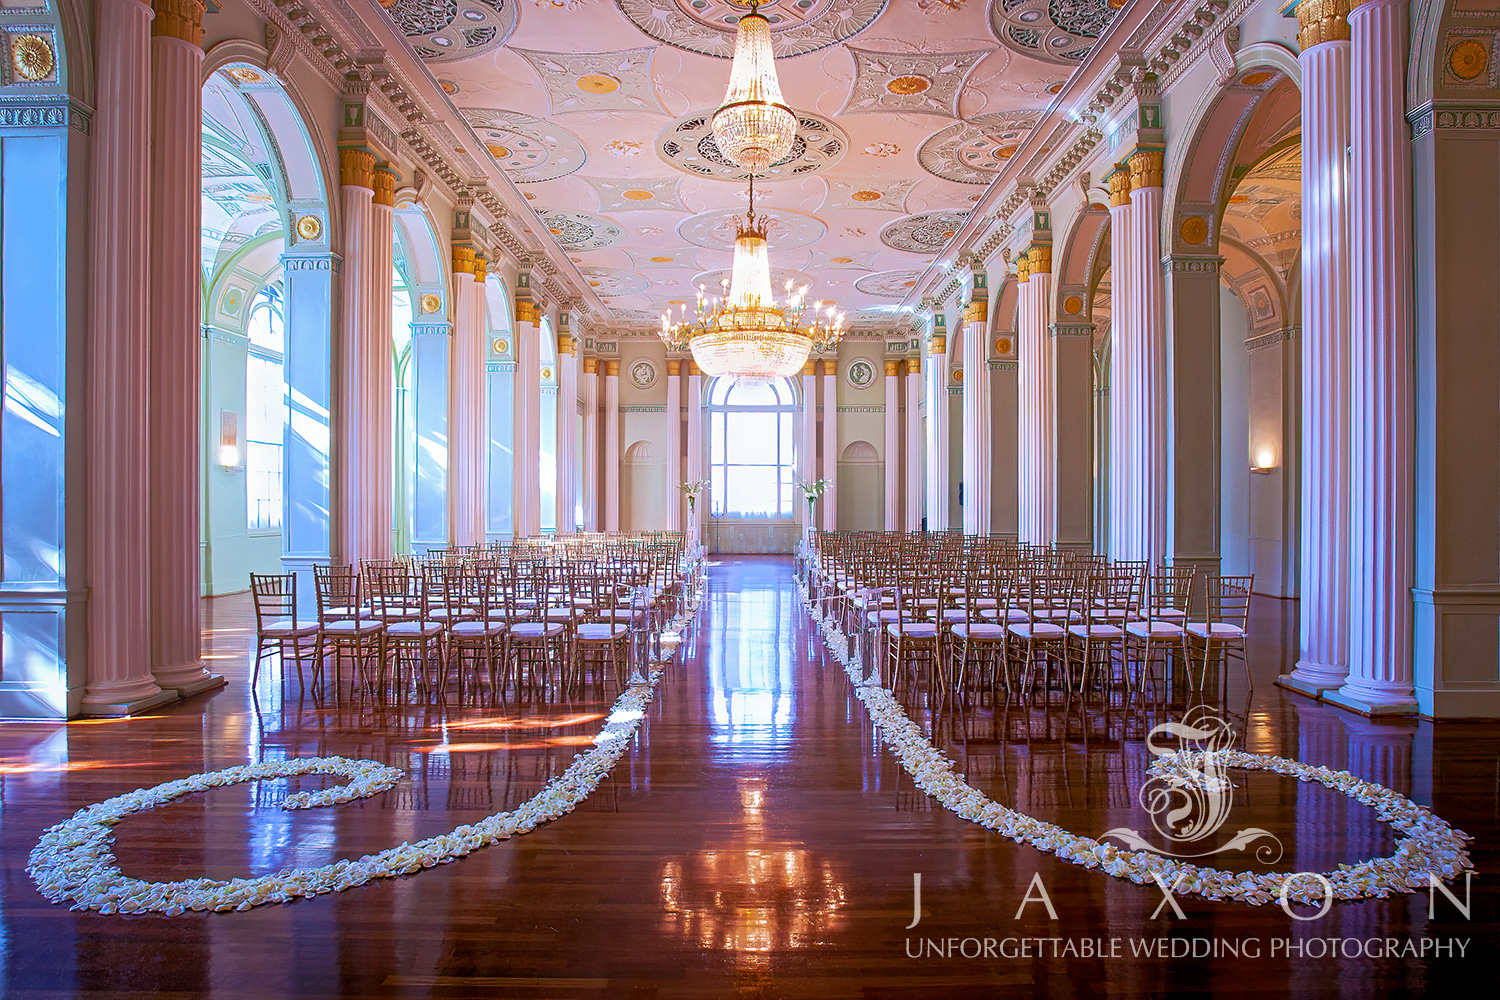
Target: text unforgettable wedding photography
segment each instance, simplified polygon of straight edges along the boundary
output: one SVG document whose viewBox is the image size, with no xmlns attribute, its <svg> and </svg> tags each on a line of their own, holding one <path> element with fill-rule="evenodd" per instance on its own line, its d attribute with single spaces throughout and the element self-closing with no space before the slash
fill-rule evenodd
<svg viewBox="0 0 1500 1000">
<path fill-rule="evenodd" d="M 0 14 L 0 861 L 0 997 L 703 999 L 1487 996 L 1500 932 L 1500 3 L 1477 0 L 4 0 Z"/>
</svg>

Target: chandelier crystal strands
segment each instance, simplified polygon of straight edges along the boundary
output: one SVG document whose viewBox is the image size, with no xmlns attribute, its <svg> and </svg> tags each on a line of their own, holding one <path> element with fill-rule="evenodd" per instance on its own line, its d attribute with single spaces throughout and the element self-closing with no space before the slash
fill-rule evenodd
<svg viewBox="0 0 1500 1000">
<path fill-rule="evenodd" d="M 749 207 L 742 221 L 736 218 L 736 237 L 731 275 L 725 297 L 709 296 L 700 285 L 693 315 L 689 318 L 685 304 L 680 304 L 675 323 L 669 310 L 663 314 L 660 336 L 670 351 L 690 349 L 698 366 L 709 376 L 726 375 L 741 381 L 761 382 L 797 374 L 813 349 L 824 351 L 836 346 L 842 334 L 844 317 L 831 303 L 807 304 L 807 285 L 796 289 L 789 280 L 780 306 L 773 299 L 767 243 L 768 217 L 754 213 L 753 175 L 749 192 Z"/>
<path fill-rule="evenodd" d="M 752 175 L 764 173 L 790 151 L 797 130 L 797 119 L 784 100 L 775 68 L 768 19 L 758 12 L 758 0 L 751 0 L 749 13 L 741 17 L 737 25 L 733 61 L 725 98 L 711 120 L 716 143 L 723 154 Z"/>
</svg>

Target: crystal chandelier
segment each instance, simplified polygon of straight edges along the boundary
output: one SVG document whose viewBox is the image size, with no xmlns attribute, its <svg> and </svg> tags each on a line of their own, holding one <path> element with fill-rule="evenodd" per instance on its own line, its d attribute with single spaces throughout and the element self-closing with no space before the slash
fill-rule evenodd
<svg viewBox="0 0 1500 1000">
<path fill-rule="evenodd" d="M 726 375 L 744 381 L 761 381 L 794 375 L 806 362 L 812 349 L 827 350 L 839 343 L 845 317 L 831 304 L 819 302 L 810 308 L 806 299 L 807 287 L 795 288 L 787 281 L 783 303 L 777 305 L 772 294 L 767 243 L 767 217 L 754 214 L 752 176 L 749 208 L 743 220 L 736 219 L 737 232 L 732 269 L 725 298 L 709 297 L 701 285 L 691 319 L 683 304 L 674 323 L 670 309 L 663 315 L 660 336 L 671 352 L 690 348 L 697 365 L 709 376 Z"/>
<path fill-rule="evenodd" d="M 758 13 L 758 0 L 751 0 L 751 10 L 737 24 L 733 62 L 726 96 L 711 121 L 716 143 L 723 154 L 752 175 L 766 172 L 771 165 L 788 154 L 796 133 L 797 118 L 785 104 L 775 69 L 768 19 Z"/>
</svg>

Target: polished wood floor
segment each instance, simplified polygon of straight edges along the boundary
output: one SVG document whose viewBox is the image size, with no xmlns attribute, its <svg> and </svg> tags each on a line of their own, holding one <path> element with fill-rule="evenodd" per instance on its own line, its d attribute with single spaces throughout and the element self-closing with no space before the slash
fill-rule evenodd
<svg viewBox="0 0 1500 1000">
<path fill-rule="evenodd" d="M 1152 996 L 1167 994 L 1399 996 L 1491 985 L 1500 931 L 1494 873 L 1500 870 L 1500 724 L 1376 723 L 1287 694 L 1270 683 L 1295 654 L 1295 604 L 1257 600 L 1252 632 L 1253 695 L 1236 676 L 1218 705 L 1244 730 L 1246 747 L 1345 768 L 1405 791 L 1475 837 L 1472 913 L 1467 921 L 1440 895 L 1434 920 L 1425 895 L 1338 905 L 1322 921 L 1296 923 L 1279 909 L 1182 898 L 1186 921 L 1153 916 L 1162 893 L 1065 864 L 955 818 L 916 790 L 876 738 L 841 669 L 825 661 L 795 597 L 788 560 L 747 557 L 715 565 L 688 661 L 668 673 L 636 744 L 593 798 L 571 816 L 453 864 L 332 896 L 240 913 L 129 917 L 72 912 L 39 896 L 24 869 L 40 831 L 89 803 L 138 787 L 236 763 L 324 753 L 378 759 L 409 771 L 410 781 L 368 801 L 296 814 L 275 808 L 287 783 L 217 790 L 126 821 L 117 828 L 118 854 L 127 873 L 160 879 L 270 872 L 362 854 L 452 828 L 523 800 L 561 769 L 598 726 L 612 696 L 596 690 L 571 705 L 426 708 L 315 704 L 266 670 L 253 692 L 248 684 L 253 621 L 244 595 L 204 602 L 206 651 L 231 684 L 213 695 L 131 720 L 0 724 L 0 848 L 5 855 L 0 910 L 0 988 L 7 997 L 831 997 Z M 1138 711 L 1052 706 L 939 714 L 911 705 L 971 782 L 1002 802 L 1092 836 L 1116 826 L 1150 827 L 1133 794 L 1148 760 L 1143 730 L 1183 707 Z M 1391 834 L 1368 811 L 1324 790 L 1254 775 L 1244 779 L 1229 826 L 1273 830 L 1291 854 L 1282 864 L 1313 870 L 1391 850 Z M 950 939 L 1018 938 L 1123 939 L 1121 957 L 969 957 L 931 953 Z M 1406 959 L 1289 957 L 1274 941 L 1464 939 L 1467 955 Z M 1206 958 L 1130 958 L 1131 940 L 1167 938 L 1221 954 Z M 1036 874 L 1058 910 L 1055 923 L 1038 903 L 1014 917 Z M 922 873 L 924 918 L 911 932 L 913 872 Z M 1224 953 L 1258 941 L 1259 957 Z"/>
</svg>

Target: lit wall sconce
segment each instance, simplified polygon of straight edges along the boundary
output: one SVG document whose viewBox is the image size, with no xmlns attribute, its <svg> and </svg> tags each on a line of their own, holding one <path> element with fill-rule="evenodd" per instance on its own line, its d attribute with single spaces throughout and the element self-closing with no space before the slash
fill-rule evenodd
<svg viewBox="0 0 1500 1000">
<path fill-rule="evenodd" d="M 236 411 L 221 410 L 220 432 L 219 463 L 222 469 L 227 472 L 243 471 L 240 457 L 239 428 L 239 415 Z"/>
<path fill-rule="evenodd" d="M 1279 456 L 1276 448 L 1271 445 L 1267 444 L 1259 447 L 1251 457 L 1250 472 L 1257 474 L 1269 474 L 1279 466 Z"/>
</svg>

